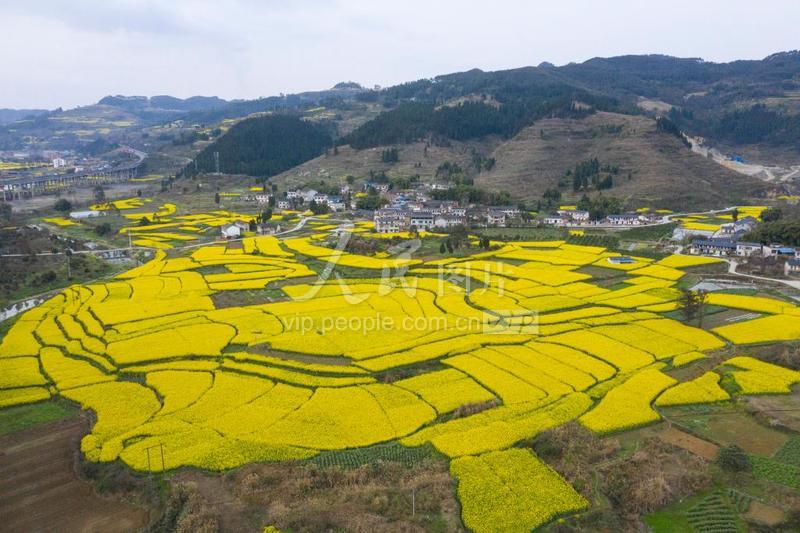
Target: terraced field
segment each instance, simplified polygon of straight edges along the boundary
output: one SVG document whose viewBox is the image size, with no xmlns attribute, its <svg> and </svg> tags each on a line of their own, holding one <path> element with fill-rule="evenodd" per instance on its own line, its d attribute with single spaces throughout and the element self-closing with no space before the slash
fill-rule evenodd
<svg viewBox="0 0 800 533">
<path fill-rule="evenodd" d="M 573 419 L 602 435 L 660 420 L 659 406 L 726 401 L 734 394 L 787 393 L 800 374 L 747 356 L 745 348 L 699 377 L 681 383 L 665 372 L 725 347 L 800 338 L 800 308 L 786 301 L 739 295 L 714 296 L 713 305 L 752 310 L 757 318 L 703 331 L 664 316 L 677 308 L 677 283 L 688 268 L 708 261 L 680 256 L 657 261 L 641 257 L 623 266 L 608 262 L 615 252 L 556 241 L 508 243 L 468 257 L 423 261 L 410 257 L 361 256 L 323 246 L 327 227 L 313 235 L 280 241 L 273 237 L 247 237 L 237 248 L 214 244 L 194 249 L 190 255 L 158 253 L 154 260 L 105 283 L 71 287 L 21 317 L 0 343 L 0 408 L 62 396 L 95 412 L 96 422 L 80 446 L 89 461 L 122 461 L 135 470 L 169 470 L 188 465 L 217 472 L 251 462 L 305 459 L 329 452 L 393 442 L 412 449 L 426 444 L 450 458 L 466 525 L 475 531 L 528 530 L 588 506 L 588 502 L 554 471 L 518 443 Z M 622 269 L 623 283 L 603 288 L 581 269 L 586 266 Z M 217 307 L 220 294 L 248 290 L 251 305 Z M 719 385 L 725 375 L 732 387 Z"/>
</svg>

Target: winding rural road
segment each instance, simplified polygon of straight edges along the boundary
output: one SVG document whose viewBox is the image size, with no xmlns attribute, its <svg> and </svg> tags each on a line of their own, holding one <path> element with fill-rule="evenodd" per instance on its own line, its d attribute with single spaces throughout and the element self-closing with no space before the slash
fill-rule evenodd
<svg viewBox="0 0 800 533">
<path fill-rule="evenodd" d="M 800 290 L 800 280 L 788 280 L 772 278 L 748 274 L 737 272 L 738 262 L 733 259 L 729 259 L 721 258 L 729 264 L 728 273 L 738 276 L 759 280 L 783 284 L 796 289 Z"/>
<path fill-rule="evenodd" d="M 736 271 L 739 264 L 736 260 L 723 257 L 718 257 L 729 265 L 727 272 L 732 275 L 768 282 L 783 284 L 796 289 L 800 290 L 800 280 L 796 280 L 780 279 L 743 273 Z M 692 257 L 692 255 L 683 253 L 683 246 L 679 245 L 673 253 L 676 255 L 682 255 Z"/>
</svg>

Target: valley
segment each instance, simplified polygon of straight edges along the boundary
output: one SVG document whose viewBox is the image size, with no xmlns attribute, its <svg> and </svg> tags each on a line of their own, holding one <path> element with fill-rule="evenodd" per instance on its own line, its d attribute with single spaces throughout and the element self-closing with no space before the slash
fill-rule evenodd
<svg viewBox="0 0 800 533">
<path fill-rule="evenodd" d="M 0 471 L 0 509 L 8 531 L 278 532 L 283 531 L 649 531 L 796 531 L 800 525 L 800 326 L 800 160 L 796 98 L 800 53 L 783 52 L 760 59 L 717 63 L 658 55 L 622 56 L 494 71 L 474 69 L 373 89 L 347 81 L 326 89 L 248 99 L 112 95 L 73 109 L 0 112 L 0 265 Z"/>
</svg>

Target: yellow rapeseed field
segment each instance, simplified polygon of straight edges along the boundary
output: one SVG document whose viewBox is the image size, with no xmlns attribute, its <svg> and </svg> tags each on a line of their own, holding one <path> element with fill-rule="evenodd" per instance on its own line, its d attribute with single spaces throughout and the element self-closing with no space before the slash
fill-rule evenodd
<svg viewBox="0 0 800 533">
<path fill-rule="evenodd" d="M 96 413 L 96 422 L 80 446 L 89 461 L 120 461 L 137 470 L 170 470 L 187 465 L 217 471 L 255 461 L 307 459 L 324 450 L 347 449 L 395 440 L 408 447 L 429 444 L 452 459 L 465 524 L 476 531 L 528 530 L 587 504 L 567 483 L 518 443 L 575 419 L 598 434 L 619 431 L 659 420 L 660 406 L 722 401 L 734 394 L 787 393 L 800 379 L 800 373 L 743 356 L 726 359 L 714 370 L 680 384 L 663 371 L 699 360 L 729 343 L 748 344 L 800 339 L 800 309 L 793 303 L 772 298 L 712 293 L 708 300 L 715 305 L 758 313 L 756 317 L 705 331 L 667 317 L 680 294 L 675 285 L 685 268 L 707 263 L 683 256 L 641 261 L 617 285 L 599 283 L 588 272 L 602 268 L 611 253 L 601 247 L 572 245 L 561 241 L 509 243 L 479 253 L 430 261 L 384 254 L 368 256 L 325 246 L 328 223 L 309 230 L 314 237 L 247 236 L 238 247 L 215 244 L 191 248 L 188 254 L 158 252 L 153 260 L 104 282 L 70 287 L 19 317 L 0 342 L 0 408 L 63 396 Z M 215 227 L 240 216 L 226 211 L 178 216 L 174 205 L 166 204 L 156 211 L 167 222 L 128 229 L 137 241 L 164 248 L 197 238 L 188 230 Z M 164 445 L 164 464 L 148 462 L 147 448 Z M 357 223 L 367 233 L 371 224 Z"/>
</svg>

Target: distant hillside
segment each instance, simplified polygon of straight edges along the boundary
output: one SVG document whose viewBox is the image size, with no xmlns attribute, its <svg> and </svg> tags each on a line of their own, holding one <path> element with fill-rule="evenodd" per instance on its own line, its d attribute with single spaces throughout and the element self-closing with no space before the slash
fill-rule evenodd
<svg viewBox="0 0 800 533">
<path fill-rule="evenodd" d="M 383 160 L 382 154 L 388 147 L 384 146 L 357 150 L 347 146 L 341 146 L 306 162 L 283 172 L 270 179 L 270 183 L 276 183 L 282 190 L 305 186 L 316 187 L 321 183 L 338 186 L 345 183 L 347 175 L 351 175 L 362 181 L 384 173 L 390 178 L 396 179 L 407 178 L 418 175 L 423 182 L 435 181 L 436 169 L 446 161 L 454 163 L 469 171 L 473 150 L 488 152 L 501 142 L 499 138 L 491 137 L 480 141 L 450 142 L 445 145 L 438 145 L 421 142 L 410 143 L 398 146 L 398 162 L 387 162 Z"/>
<path fill-rule="evenodd" d="M 780 147 L 788 154 L 800 155 L 800 51 L 774 54 L 762 60 L 713 63 L 694 58 L 678 58 L 660 55 L 626 56 L 592 59 L 582 63 L 555 67 L 549 64 L 487 73 L 477 69 L 407 83 L 377 91 L 365 91 L 358 98 L 372 100 L 391 108 L 406 102 L 436 106 L 466 98 L 494 101 L 499 107 L 497 115 L 512 107 L 518 125 L 525 126 L 548 115 L 563 116 L 562 110 L 569 109 L 571 102 L 582 102 L 597 110 L 637 114 L 646 112 L 640 105 L 643 99 L 653 103 L 647 108 L 670 113 L 672 120 L 689 133 L 744 147 L 759 144 Z M 361 147 L 369 145 L 362 133 L 375 129 L 368 123 L 344 141 Z M 475 122 L 464 127 L 474 128 Z"/>
<path fill-rule="evenodd" d="M 47 113 L 47 110 L 37 109 L 0 109 L 0 125 L 11 123 L 28 117 L 33 117 Z"/>
<path fill-rule="evenodd" d="M 666 207 L 679 210 L 718 207 L 741 203 L 746 198 L 762 195 L 766 187 L 759 180 L 733 172 L 712 161 L 692 152 L 676 136 L 657 131 L 655 121 L 646 117 L 601 112 L 581 120 L 563 119 L 543 119 L 491 152 L 496 161 L 491 171 L 480 173 L 475 182 L 480 186 L 509 191 L 521 198 L 538 199 L 546 188 L 559 187 L 565 197 L 577 197 L 584 191 L 574 192 L 572 176 L 568 176 L 580 162 L 595 158 L 604 166 L 617 168 L 612 187 L 602 194 L 626 198 L 638 206 Z M 590 187 L 589 194 L 599 194 Z"/>
<path fill-rule="evenodd" d="M 237 100 L 228 102 L 225 106 L 210 110 L 191 112 L 182 117 L 187 123 L 198 123 L 209 124 L 226 119 L 243 117 L 254 113 L 267 112 L 280 112 L 295 111 L 318 106 L 337 108 L 346 108 L 360 94 L 365 91 L 359 84 L 351 82 L 343 82 L 328 90 L 314 91 L 261 98 L 253 100 Z"/>
<path fill-rule="evenodd" d="M 183 112 L 212 110 L 225 106 L 228 102 L 217 97 L 194 96 L 189 98 L 183 99 L 165 95 L 149 97 L 141 96 L 107 96 L 99 101 L 98 105 L 114 106 L 135 114 L 148 113 L 155 113 L 159 111 L 170 112 Z"/>
<path fill-rule="evenodd" d="M 68 110 L 57 109 L 32 117 L 27 117 L 0 127 L 0 149 L 18 149 L 25 148 L 31 139 L 36 139 L 36 148 L 63 149 L 82 149 L 83 146 L 101 138 L 107 140 L 117 136 L 122 131 L 140 126 L 143 122 L 141 117 L 118 107 L 106 105 L 92 105 Z"/>
<path fill-rule="evenodd" d="M 281 173 L 270 180 L 283 188 L 344 183 L 347 174 L 364 181 L 385 173 L 388 179 L 396 180 L 418 175 L 423 182 L 454 180 L 444 167 L 460 168 L 458 180 L 488 191 L 507 192 L 515 199 L 536 203 L 547 188 L 559 188 L 566 203 L 577 199 L 586 191 L 590 196 L 601 194 L 623 198 L 633 207 L 652 206 L 678 210 L 732 205 L 764 194 L 766 187 L 760 180 L 738 174 L 692 152 L 674 135 L 658 131 L 653 118 L 604 112 L 597 112 L 581 119 L 567 118 L 548 118 L 540 120 L 509 139 L 494 135 L 468 141 L 418 142 L 397 145 L 398 162 L 387 162 L 383 156 L 389 145 L 358 150 L 345 146 Z M 591 186 L 585 191 L 574 191 L 572 173 L 578 164 L 595 158 L 604 167 L 615 169 L 611 187 L 600 191 Z"/>
<path fill-rule="evenodd" d="M 331 143 L 330 135 L 320 126 L 304 121 L 297 117 L 285 115 L 268 115 L 240 121 L 236 124 L 224 135 L 201 151 L 186 169 L 186 174 L 193 174 L 197 172 L 215 172 L 217 160 L 214 153 L 218 153 L 219 168 L 220 172 L 231 174 L 245 174 L 260 177 L 269 177 L 300 164 L 321 154 Z"/>
</svg>

